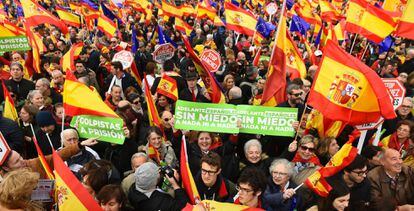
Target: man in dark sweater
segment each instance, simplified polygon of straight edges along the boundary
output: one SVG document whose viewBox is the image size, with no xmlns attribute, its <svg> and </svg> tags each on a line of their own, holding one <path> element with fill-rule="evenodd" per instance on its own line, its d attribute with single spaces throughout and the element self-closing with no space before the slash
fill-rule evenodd
<svg viewBox="0 0 414 211">
<path fill-rule="evenodd" d="M 6 86 L 10 87 L 12 92 L 18 95 L 18 100 L 25 100 L 30 90 L 34 90 L 35 89 L 35 85 L 33 82 L 23 78 L 24 74 L 23 67 L 19 62 L 14 62 L 10 65 L 10 69 L 11 79 L 5 81 Z"/>
</svg>

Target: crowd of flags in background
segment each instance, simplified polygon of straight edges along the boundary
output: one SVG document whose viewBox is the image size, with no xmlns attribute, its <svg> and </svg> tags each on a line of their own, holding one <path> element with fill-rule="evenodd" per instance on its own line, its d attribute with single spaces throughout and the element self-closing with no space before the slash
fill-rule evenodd
<svg viewBox="0 0 414 211">
<path fill-rule="evenodd" d="M 224 27 L 239 34 L 251 36 L 254 44 L 259 47 L 264 39 L 274 38 L 267 77 L 267 82 L 262 96 L 261 105 L 274 106 L 286 100 L 286 70 L 291 73 L 290 78 L 305 78 L 306 68 L 297 44 L 293 37 L 298 38 L 309 54 L 311 61 L 315 63 L 313 51 L 310 47 L 312 43 L 323 50 L 324 56 L 309 97 L 308 105 L 316 108 L 314 118 L 308 125 L 319 126 L 324 129 L 318 131 L 322 137 L 328 133 L 337 135 L 346 124 L 353 125 L 375 121 L 380 117 L 391 118 L 395 116 L 387 93 L 378 76 L 359 60 L 339 47 L 339 43 L 349 39 L 350 35 L 365 37 L 374 44 L 379 45 L 382 52 L 387 51 L 392 45 L 392 36 L 399 36 L 414 40 L 414 0 L 387 0 L 383 5 L 362 0 L 334 0 L 330 1 L 284 0 L 278 17 L 274 16 L 278 24 L 255 13 L 257 7 L 265 8 L 266 4 L 265 0 L 250 0 L 243 9 L 239 0 L 227 0 L 223 2 L 201 1 L 194 7 L 185 3 L 179 6 L 165 0 L 152 2 L 145 0 L 126 0 L 123 4 L 113 1 L 97 4 L 88 0 L 82 0 L 78 3 L 71 2 L 67 3 L 59 1 L 55 9 L 57 16 L 42 7 L 40 3 L 33 0 L 14 1 L 17 6 L 17 18 L 23 25 L 24 29 L 9 21 L 9 5 L 0 4 L 0 36 L 13 36 L 26 35 L 32 48 L 28 59 L 24 62 L 25 70 L 29 75 L 40 71 L 40 55 L 47 50 L 41 37 L 34 29 L 40 24 L 53 25 L 60 29 L 63 34 L 68 34 L 68 26 L 77 27 L 85 26 L 89 30 L 96 28 L 109 38 L 120 35 L 119 26 L 128 22 L 126 18 L 130 10 L 141 12 L 140 22 L 148 25 L 155 16 L 153 8 L 159 8 L 156 16 L 165 20 L 175 17 L 174 28 L 183 33 L 182 39 L 209 93 L 213 103 L 226 103 L 220 86 L 213 75 L 201 62 L 198 53 L 194 51 L 188 39 L 194 33 L 194 28 L 182 18 L 190 15 L 197 21 L 208 18 L 216 27 Z M 108 108 L 94 91 L 77 81 L 70 70 L 74 70 L 74 61 L 79 55 L 83 47 L 81 43 L 72 45 L 70 50 L 62 57 L 61 62 L 63 69 L 67 74 L 65 85 L 64 100 L 65 112 L 69 115 L 85 114 L 102 116 L 119 117 Z M 57 154 L 53 152 L 55 172 L 54 176 L 44 157 L 42 162 L 49 178 L 56 178 L 57 193 L 67 192 L 66 198 L 56 198 L 63 211 L 64 207 L 95 210 L 97 205 L 72 175 Z M 325 197 L 331 188 L 323 179 L 345 167 L 356 154 L 351 141 L 344 145 L 334 159 L 326 166 L 307 179 L 306 185 Z M 339 86 L 338 77 L 347 77 L 351 81 L 356 79 L 346 73 L 354 72 L 360 75 L 358 89 L 365 89 L 359 96 L 349 96 L 353 99 L 339 99 L 336 93 L 330 93 L 329 87 L 333 84 Z M 186 153 L 181 155 L 181 170 L 184 186 L 193 204 L 197 199 L 198 195 L 188 167 Z M 170 43 L 177 48 L 177 44 L 164 32 L 162 25 L 157 25 L 148 41 L 157 44 Z M 150 90 L 145 90 L 151 125 L 162 127 Z M 5 99 L 4 116 L 17 121 L 17 114 L 11 97 L 7 90 L 3 87 Z M 131 51 L 135 53 L 144 37 L 131 25 L 132 37 Z M 170 78 L 164 77 L 164 83 L 169 84 L 170 90 L 163 90 L 171 98 L 177 98 L 176 87 Z M 257 65 L 260 58 L 260 50 L 253 61 Z M 184 143 L 181 153 L 186 151 Z M 135 75 L 139 75 L 135 65 Z M 345 106 L 342 101 L 350 102 Z M 334 116 L 327 120 L 326 116 Z M 338 128 L 332 132 L 332 127 Z M 145 87 L 149 89 L 148 83 Z"/>
</svg>

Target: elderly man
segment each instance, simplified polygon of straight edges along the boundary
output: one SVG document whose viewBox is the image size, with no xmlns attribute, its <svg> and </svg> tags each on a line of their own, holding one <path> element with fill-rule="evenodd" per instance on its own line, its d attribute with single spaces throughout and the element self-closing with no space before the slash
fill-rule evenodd
<svg viewBox="0 0 414 211">
<path fill-rule="evenodd" d="M 374 210 L 384 211 L 395 210 L 414 210 L 414 173 L 412 169 L 404 165 L 399 152 L 394 149 L 388 148 L 383 151 L 381 157 L 381 166 L 375 168 L 368 173 L 368 178 L 371 183 L 371 208 Z"/>
<path fill-rule="evenodd" d="M 406 59 L 404 63 L 397 68 L 399 73 L 406 72 L 404 73 L 410 74 L 414 69 L 414 49 L 409 49 L 407 52 Z"/>
<path fill-rule="evenodd" d="M 63 75 L 62 71 L 58 70 L 53 70 L 52 72 L 52 76 L 53 88 L 55 92 L 59 93 L 63 92 L 63 87 L 65 79 L 63 76 Z"/>
<path fill-rule="evenodd" d="M 143 164 L 147 162 L 148 162 L 148 157 L 146 154 L 142 152 L 138 152 L 138 153 L 133 154 L 131 158 L 131 168 L 132 170 L 125 172 L 124 175 L 128 175 L 122 180 L 121 186 L 122 184 L 122 188 L 126 195 L 128 195 L 130 187 L 134 184 L 135 180 L 134 176 L 134 172 Z"/>
<path fill-rule="evenodd" d="M 402 105 L 396 110 L 397 116 L 397 117 L 393 119 L 385 120 L 383 124 L 383 128 L 387 130 L 386 131 L 383 135 L 382 133 L 382 138 L 387 136 L 393 133 L 397 130 L 397 123 L 401 121 L 402 120 L 407 120 L 414 121 L 414 118 L 411 112 L 413 108 L 413 99 L 410 97 L 405 97 L 403 100 Z"/>
<path fill-rule="evenodd" d="M 50 98 L 52 102 L 52 104 L 61 103 L 63 102 L 63 98 L 61 94 L 57 93 L 54 89 L 51 89 L 50 82 L 48 79 L 44 78 L 39 78 L 41 79 L 38 79 L 35 85 L 36 90 L 42 91 L 41 92 L 42 94 L 45 99 Z"/>
</svg>

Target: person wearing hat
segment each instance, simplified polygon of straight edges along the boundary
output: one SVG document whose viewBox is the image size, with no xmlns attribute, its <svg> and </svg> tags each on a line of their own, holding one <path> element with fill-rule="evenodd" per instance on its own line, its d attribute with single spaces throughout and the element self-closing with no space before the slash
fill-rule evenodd
<svg viewBox="0 0 414 211">
<path fill-rule="evenodd" d="M 256 87 L 256 79 L 258 75 L 258 71 L 257 67 L 252 66 L 248 66 L 250 67 L 247 67 L 245 77 L 242 81 L 239 86 L 242 91 L 243 101 L 242 99 L 243 104 L 248 104 L 250 99 L 254 96 L 255 96 L 257 88 Z"/>
<path fill-rule="evenodd" d="M 187 84 L 187 88 L 179 92 L 179 99 L 188 101 L 197 102 L 211 102 L 210 97 L 206 89 L 201 87 L 197 84 L 198 76 L 197 72 L 194 70 L 192 71 L 188 71 L 185 78 Z"/>
<path fill-rule="evenodd" d="M 132 185 L 129 190 L 128 198 L 131 204 L 135 210 L 147 210 L 151 211 L 160 210 L 170 210 L 168 211 L 182 210 L 186 205 L 188 201 L 188 198 L 185 192 L 176 182 L 180 179 L 178 174 L 174 169 L 174 177 L 165 176 L 171 184 L 174 190 L 174 198 L 169 195 L 169 194 L 162 192 L 157 189 L 157 185 L 161 177 L 158 166 L 151 162 L 146 162 L 137 168 L 135 172 L 135 184 Z"/>
<path fill-rule="evenodd" d="M 39 146 L 45 156 L 46 155 L 52 154 L 52 149 L 51 144 L 55 150 L 61 147 L 62 146 L 60 134 L 61 132 L 61 126 L 58 125 L 53 117 L 52 113 L 49 111 L 39 111 L 41 112 L 37 113 L 36 118 L 37 123 L 40 128 L 41 129 L 36 132 L 36 138 L 38 142 Z"/>
</svg>

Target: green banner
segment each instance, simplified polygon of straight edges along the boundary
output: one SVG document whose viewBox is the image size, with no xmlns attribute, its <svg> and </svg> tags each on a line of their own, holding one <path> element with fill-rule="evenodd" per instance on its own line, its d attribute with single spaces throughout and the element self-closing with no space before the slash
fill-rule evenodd
<svg viewBox="0 0 414 211">
<path fill-rule="evenodd" d="M 123 130 L 123 121 L 121 118 L 103 117 L 87 115 L 82 115 L 78 116 L 74 116 L 70 124 L 72 127 L 77 128 L 80 138 L 98 138 L 98 140 L 118 144 L 123 144 L 125 138 Z"/>
<path fill-rule="evenodd" d="M 178 129 L 206 131 L 224 133 L 244 133 L 279 136 L 294 136 L 295 131 L 291 126 L 293 122 L 297 120 L 297 108 L 272 107 L 241 105 L 237 106 L 225 104 L 197 103 L 179 100 L 176 104 L 174 119 L 174 127 Z M 238 123 L 241 123 L 241 128 L 238 127 Z"/>
<path fill-rule="evenodd" d="M 17 36 L 15 37 L 0 37 L 0 51 L 1 53 L 15 51 L 21 51 L 30 50 L 31 48 L 29 45 L 28 40 L 26 36 Z"/>
</svg>

